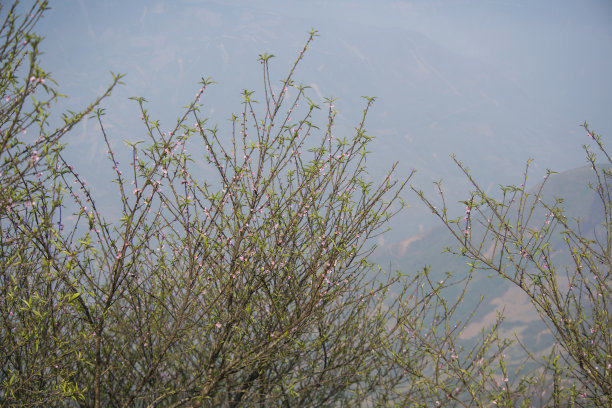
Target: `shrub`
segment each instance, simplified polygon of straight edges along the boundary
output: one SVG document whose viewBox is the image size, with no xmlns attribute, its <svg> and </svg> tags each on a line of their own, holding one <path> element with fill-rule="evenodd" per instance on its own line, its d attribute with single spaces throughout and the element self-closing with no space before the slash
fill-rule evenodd
<svg viewBox="0 0 612 408">
<path fill-rule="evenodd" d="M 366 131 L 365 120 L 374 98 L 366 98 L 363 114 L 351 136 L 336 134 L 334 99 L 326 99 L 323 125 L 317 119 L 322 108 L 308 97 L 307 88 L 294 82 L 294 72 L 317 33 L 313 31 L 281 86 L 274 86 L 268 70 L 271 55 L 262 54 L 263 88 L 258 92 L 244 90 L 240 112 L 231 116 L 229 132 L 208 124 L 199 111 L 212 80 L 202 78 L 200 90 L 175 124 L 166 127 L 150 117 L 145 98 L 133 98 L 140 107 L 146 140 L 128 143 L 129 165 L 121 164 L 111 146 L 112 135 L 104 126 L 102 102 L 121 81 L 115 74 L 106 92 L 80 112 L 63 114 L 61 127 L 52 127 L 57 85 L 38 64 L 40 38 L 32 30 L 49 3 L 40 0 L 21 16 L 19 2 L 1 9 L 0 137 L 0 406 L 397 406 L 538 404 L 533 396 L 553 388 L 550 398 L 538 402 L 561 404 L 561 397 L 581 405 L 580 394 L 604 407 L 610 396 L 609 289 L 609 170 L 594 166 L 607 221 L 602 234 L 588 240 L 562 216 L 559 205 L 545 207 L 564 230 L 577 270 L 567 276 L 573 292 L 563 292 L 552 267 L 547 225 L 538 230 L 509 222 L 508 202 L 496 203 L 477 187 L 469 202 L 468 227 L 488 208 L 494 218 L 484 226 L 501 249 L 490 258 L 446 216 L 446 210 L 434 211 L 462 243 L 461 253 L 502 275 L 526 291 L 558 337 L 561 353 L 555 349 L 539 370 L 509 380 L 503 353 L 510 343 L 498 334 L 501 317 L 475 344 L 467 345 L 457 339 L 471 316 L 456 316 L 471 282 L 449 276 L 438 282 L 427 268 L 413 276 L 387 274 L 368 260 L 374 248 L 372 240 L 404 205 L 400 195 L 410 179 L 394 180 L 394 166 L 378 181 L 367 173 L 366 160 L 372 138 Z M 109 213 L 68 160 L 63 138 L 87 115 L 97 119 L 117 191 L 120 215 Z M 520 203 L 517 214 L 528 215 L 540 202 L 530 202 L 523 188 L 504 189 Z M 447 288 L 459 286 L 461 295 L 451 302 L 445 295 Z M 522 262 L 532 262 L 537 269 L 524 269 Z"/>
<path fill-rule="evenodd" d="M 597 197 L 589 215 L 593 222 L 572 218 L 566 214 L 562 197 L 547 203 L 541 196 L 550 181 L 551 171 L 535 191 L 527 190 L 529 162 L 521 185 L 502 186 L 500 201 L 484 191 L 461 162 L 454 160 L 475 189 L 463 203 L 466 207 L 466 216 L 455 219 L 450 218 L 445 204 L 439 209 L 419 191 L 415 190 L 455 238 L 459 246 L 448 250 L 466 258 L 472 271 L 493 271 L 526 294 L 555 339 L 553 350 L 544 358 L 539 358 L 541 368 L 550 374 L 551 404 L 558 406 L 565 404 L 584 406 L 610 406 L 612 402 L 612 342 L 610 334 L 611 321 L 609 301 L 612 295 L 610 282 L 612 237 L 611 160 L 600 136 L 595 134 L 585 121 L 583 126 L 596 147 L 604 157 L 604 163 L 596 163 L 596 155 L 589 145 L 583 146 L 593 175 L 588 187 Z M 444 198 L 442 186 L 437 184 L 443 204 Z"/>
</svg>

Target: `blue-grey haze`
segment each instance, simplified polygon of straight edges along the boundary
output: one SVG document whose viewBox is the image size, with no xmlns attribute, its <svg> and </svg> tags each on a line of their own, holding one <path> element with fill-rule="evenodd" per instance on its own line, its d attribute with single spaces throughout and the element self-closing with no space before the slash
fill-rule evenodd
<svg viewBox="0 0 612 408">
<path fill-rule="evenodd" d="M 223 129 L 231 112 L 239 111 L 241 89 L 261 90 L 261 66 L 257 61 L 258 53 L 273 53 L 272 76 L 282 79 L 313 28 L 321 32 L 297 73 L 296 80 L 312 86 L 312 98 L 322 102 L 322 96 L 337 97 L 336 106 L 340 111 L 337 131 L 348 135 L 360 116 L 364 95 L 378 97 L 368 121 L 370 133 L 377 136 L 370 162 L 373 177 L 378 177 L 391 161 L 400 160 L 400 172 L 406 175 L 413 166 L 420 172 L 413 182 L 429 190 L 432 180 L 445 179 L 451 202 L 461 199 L 467 187 L 448 156 L 453 152 L 470 167 L 486 187 L 519 182 L 527 158 L 535 157 L 534 174 L 539 178 L 547 168 L 565 170 L 585 164 L 579 146 L 588 141 L 578 124 L 587 119 L 599 133 L 612 136 L 612 4 L 608 1 L 522 1 L 320 1 L 117 1 L 64 0 L 52 2 L 38 29 L 45 37 L 43 63 L 69 97 L 62 107 L 76 109 L 91 101 L 110 81 L 109 71 L 127 74 L 125 82 L 106 103 L 106 127 L 116 147 L 124 140 L 145 139 L 136 103 L 127 99 L 130 95 L 147 97 L 151 113 L 168 130 L 197 91 L 199 78 L 210 76 L 219 83 L 205 94 L 203 111 Z M 105 148 L 96 124 L 89 120 L 67 140 L 74 159 L 103 202 L 116 195 L 101 169 L 110 167 L 104 158 Z M 419 206 L 415 197 L 407 193 L 405 199 L 414 206 L 396 219 L 391 241 L 434 226 L 435 220 Z"/>
</svg>

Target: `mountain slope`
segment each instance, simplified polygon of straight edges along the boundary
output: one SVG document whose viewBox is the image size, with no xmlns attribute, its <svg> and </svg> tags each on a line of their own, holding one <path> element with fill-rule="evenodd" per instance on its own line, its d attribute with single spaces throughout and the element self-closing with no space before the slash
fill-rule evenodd
<svg viewBox="0 0 612 408">
<path fill-rule="evenodd" d="M 516 336 L 533 352 L 540 353 L 551 347 L 554 338 L 540 318 L 537 311 L 520 288 L 485 269 L 475 269 L 466 300 L 461 306 L 455 318 L 465 320 L 483 295 L 483 302 L 468 326 L 463 331 L 460 338 L 467 341 L 476 339 L 482 330 L 494 323 L 500 312 L 505 318 L 501 333 L 505 336 L 512 337 Z M 412 236 L 381 248 L 377 254 L 377 259 L 407 274 L 412 274 L 428 265 L 435 280 L 448 279 L 447 272 L 454 272 L 454 279 L 462 279 L 470 274 L 470 259 L 445 252 L 444 248 L 455 249 L 459 246 L 444 225 L 423 233 Z M 542 202 L 551 205 L 558 199 L 563 199 L 562 204 L 571 226 L 579 227 L 583 236 L 592 239 L 596 238 L 596 233 L 605 219 L 602 203 L 596 192 L 588 185 L 595 182 L 594 173 L 590 167 L 582 167 L 558 174 L 551 175 L 542 188 L 538 185 L 530 190 L 531 200 L 540 198 Z M 552 250 L 552 256 L 561 289 L 567 281 L 564 277 L 567 272 L 572 273 L 573 263 L 563 239 L 562 229 L 559 225 L 549 240 Z M 551 220 L 545 208 L 538 206 L 533 213 L 528 225 L 533 228 L 538 228 Z M 471 236 L 477 241 L 485 232 L 473 221 Z M 458 289 L 448 289 L 446 296 L 451 300 L 458 295 Z M 516 357 L 524 355 L 518 346 L 509 351 Z M 516 213 L 510 212 L 509 219 L 516 219 Z M 484 248 L 490 248 L 490 241 L 486 241 Z"/>
</svg>

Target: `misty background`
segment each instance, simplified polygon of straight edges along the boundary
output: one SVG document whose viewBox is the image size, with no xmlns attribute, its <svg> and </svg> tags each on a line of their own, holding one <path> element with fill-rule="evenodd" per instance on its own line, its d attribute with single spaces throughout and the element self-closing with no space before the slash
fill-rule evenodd
<svg viewBox="0 0 612 408">
<path fill-rule="evenodd" d="M 137 103 L 127 97 L 145 96 L 152 119 L 159 119 L 164 130 L 170 130 L 196 93 L 202 76 L 218 82 L 204 93 L 202 112 L 229 137 L 227 117 L 240 110 L 242 89 L 262 91 L 262 68 L 256 57 L 265 52 L 276 55 L 271 61 L 271 77 L 279 81 L 285 77 L 313 28 L 320 32 L 294 76 L 295 81 L 312 87 L 309 97 L 322 104 L 324 97 L 335 97 L 339 113 L 335 134 L 349 137 L 361 117 L 365 95 L 378 97 L 367 120 L 368 133 L 376 136 L 368 163 L 373 180 L 381 178 L 394 160 L 399 162 L 398 177 L 407 177 L 412 167 L 419 171 L 410 183 L 433 194 L 433 181 L 443 179 L 451 211 L 462 214 L 469 186 L 448 155 L 454 154 L 471 169 L 476 179 L 492 194 L 500 184 L 520 184 L 527 159 L 533 158 L 531 184 L 536 185 L 547 170 L 564 171 L 587 164 L 580 147 L 589 141 L 580 125 L 585 119 L 599 135 L 612 135 L 612 1 L 520 1 L 455 0 L 437 1 L 193 1 L 118 1 L 61 0 L 52 3 L 37 29 L 45 38 L 41 64 L 59 84 L 59 89 L 69 97 L 61 103 L 61 109 L 78 110 L 96 98 L 111 81 L 109 71 L 125 74 L 124 82 L 103 105 L 107 109 L 104 123 L 116 151 L 127 141 L 146 139 Z M 86 121 L 67 137 L 69 155 L 102 204 L 111 205 L 118 193 L 102 174 L 111 167 L 105 156 L 106 148 L 95 120 Z M 402 195 L 410 207 L 394 219 L 391 230 L 379 244 L 403 241 L 440 225 L 408 190 Z"/>
</svg>

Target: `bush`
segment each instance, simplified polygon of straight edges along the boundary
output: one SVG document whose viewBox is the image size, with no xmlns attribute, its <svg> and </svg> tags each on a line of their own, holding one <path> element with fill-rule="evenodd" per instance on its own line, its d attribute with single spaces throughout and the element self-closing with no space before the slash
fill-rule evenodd
<svg viewBox="0 0 612 408">
<path fill-rule="evenodd" d="M 98 100 L 81 113 L 65 116 L 62 128 L 49 132 L 46 118 L 58 95 L 50 85 L 51 79 L 36 65 L 38 40 L 29 32 L 48 4 L 37 3 L 27 17 L 17 18 L 17 3 L 9 10 L 4 25 L 2 193 L 2 348 L 9 351 L 1 362 L 2 405 L 66 404 L 70 399 L 87 406 L 124 406 L 235 405 L 244 404 L 318 406 L 376 397 L 398 380 L 380 360 L 391 309 L 382 306 L 388 285 L 365 275 L 373 267 L 366 259 L 372 248 L 368 241 L 398 209 L 393 206 L 406 182 L 391 181 L 391 174 L 377 184 L 369 180 L 364 166 L 369 138 L 363 123 L 373 98 L 367 100 L 364 116 L 352 138 L 337 138 L 333 128 L 335 110 L 328 100 L 328 121 L 321 131 L 310 120 L 319 106 L 305 97 L 305 88 L 292 83 L 293 68 L 277 91 L 268 76 L 268 55 L 260 56 L 264 71 L 263 109 L 254 101 L 252 92 L 244 91 L 242 113 L 232 116 L 232 137 L 224 138 L 199 115 L 199 103 L 211 81 L 204 80 L 197 96 L 174 126 L 166 131 L 148 117 L 144 98 L 134 98 L 140 104 L 148 142 L 131 144 L 132 164 L 123 169 L 110 146 Z M 122 210 L 120 222 L 107 221 L 81 175 L 66 161 L 61 138 L 83 117 L 92 112 L 97 117 L 114 173 Z M 216 178 L 202 182 L 191 175 L 202 165 L 215 170 Z M 40 103 L 33 95 L 41 86 L 52 97 Z M 34 126 L 38 139 L 28 141 L 21 131 Z M 30 66 L 23 86 L 19 74 L 28 57 Z M 105 97 L 121 79 L 115 75 Z M 205 158 L 189 156 L 188 148 Z M 313 32 L 296 65 L 314 36 Z"/>
<path fill-rule="evenodd" d="M 575 363 L 566 371 L 556 358 L 545 362 L 541 370 L 508 381 L 503 353 L 510 343 L 497 334 L 501 318 L 475 344 L 465 345 L 457 337 L 471 316 L 456 316 L 470 282 L 450 276 L 438 282 L 427 269 L 411 277 L 386 273 L 368 260 L 374 248 L 371 242 L 403 204 L 400 195 L 409 180 L 393 180 L 395 165 L 377 182 L 364 167 L 371 138 L 364 123 L 374 98 L 366 98 L 363 115 L 350 138 L 336 134 L 333 100 L 326 100 L 324 124 L 317 126 L 316 113 L 323 109 L 307 97 L 307 88 L 293 82 L 294 71 L 317 32 L 313 32 L 280 87 L 274 87 L 267 68 L 272 55 L 260 54 L 264 78 L 261 92 L 244 91 L 241 112 L 232 116 L 230 134 L 208 124 L 198 109 L 212 81 L 204 78 L 196 97 L 169 129 L 149 117 L 144 98 L 133 98 L 140 107 L 147 140 L 128 144 L 129 165 L 120 164 L 104 125 L 101 103 L 122 80 L 115 74 L 106 92 L 81 112 L 63 114 L 61 127 L 52 128 L 54 105 L 60 96 L 51 77 L 38 66 L 40 38 L 31 31 L 49 5 L 43 0 L 19 17 L 20 4 L 1 8 L 0 157 L 0 401 L 0 406 L 378 406 L 487 405 L 538 404 L 533 396 L 554 387 L 555 404 L 567 394 L 577 402 L 582 391 L 596 404 L 605 404 L 610 372 L 601 369 L 609 355 L 609 318 L 605 308 L 609 293 L 609 251 L 568 232 L 568 242 L 582 268 L 572 282 L 576 295 L 556 304 L 558 293 L 544 284 L 555 279 L 530 273 L 514 275 L 505 269 L 497 271 L 540 299 L 542 315 L 554 322 L 555 313 L 563 313 L 564 323 L 555 325 L 566 360 Z M 87 115 L 96 118 L 106 147 L 121 214 L 109 214 L 67 159 L 64 137 Z M 476 203 L 500 211 L 497 204 L 477 190 L 469 204 L 476 211 Z M 487 261 L 467 236 L 459 234 L 465 254 Z M 535 260 L 548 247 L 520 241 Z M 443 295 L 449 287 L 459 287 L 461 295 L 452 302 Z M 598 343 L 591 348 L 585 336 L 595 327 Z M 601 195 L 609 219 L 609 197 L 602 181 Z M 511 241 L 491 224 L 487 224 L 497 240 Z M 570 394 L 560 390 L 569 381 L 578 381 Z M 585 268 L 599 281 L 587 285 Z M 505 248 L 496 259 L 505 259 L 511 251 Z M 565 220 L 554 206 L 557 223 Z M 448 226 L 446 211 L 437 213 Z M 587 314 L 597 325 L 587 326 Z M 193 176 L 202 171 L 206 181 Z"/>
<path fill-rule="evenodd" d="M 612 163 L 600 136 L 595 134 L 585 121 L 583 125 L 588 135 L 605 159 L 603 164 L 596 163 L 596 155 L 587 144 L 584 148 L 593 176 L 587 188 L 595 192 L 598 201 L 587 215 L 591 220 L 571 219 L 565 212 L 562 198 L 546 203 L 541 194 L 550 182 L 551 171 L 533 193 L 527 189 L 529 162 L 521 186 L 501 186 L 501 200 L 497 200 L 483 190 L 464 165 L 455 159 L 456 163 L 474 188 L 465 202 L 466 216 L 455 219 L 450 218 L 445 204 L 439 209 L 419 191 L 415 190 L 423 200 L 454 236 L 459 247 L 448 251 L 467 258 L 472 271 L 493 271 L 526 294 L 555 339 L 553 350 L 540 363 L 540 369 L 550 373 L 551 399 L 550 404 L 557 406 L 564 404 L 583 406 L 610 406 L 612 402 L 612 340 L 610 335 L 611 319 L 609 302 L 612 294 L 611 279 L 612 218 L 611 183 Z M 443 187 L 438 183 L 441 199 L 444 204 Z"/>
</svg>

